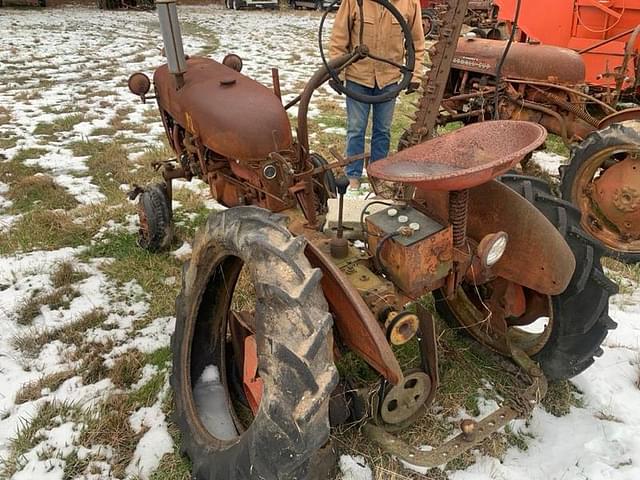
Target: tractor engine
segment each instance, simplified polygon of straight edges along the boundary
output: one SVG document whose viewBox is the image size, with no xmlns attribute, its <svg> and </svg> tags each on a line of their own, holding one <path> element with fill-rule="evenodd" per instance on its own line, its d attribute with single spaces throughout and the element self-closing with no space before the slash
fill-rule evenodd
<svg viewBox="0 0 640 480">
<path fill-rule="evenodd" d="M 166 134 L 172 148 L 176 153 L 181 175 L 187 178 L 198 177 L 209 183 L 213 198 L 228 207 L 251 204 L 279 212 L 291 206 L 287 189 L 290 184 L 290 165 L 294 156 L 290 125 L 284 108 L 272 91 L 245 76 L 225 64 L 207 58 L 193 57 L 186 60 L 186 71 L 183 76 L 184 86 L 177 89 L 176 79 L 170 72 L 167 65 L 159 68 L 154 75 L 155 88 Z"/>
<path fill-rule="evenodd" d="M 535 44 L 513 43 L 502 66 L 497 117 L 495 113 L 496 72 L 508 42 L 467 37 L 459 40 L 442 106 L 444 110 L 439 119 L 441 125 L 457 121 L 465 123 L 494 118 L 531 121 L 545 126 L 548 130 L 561 136 L 567 143 L 584 137 L 598 125 L 597 119 L 606 115 L 603 105 L 587 95 L 587 88 L 584 84 L 585 74 L 584 62 L 579 54 L 569 49 Z"/>
</svg>

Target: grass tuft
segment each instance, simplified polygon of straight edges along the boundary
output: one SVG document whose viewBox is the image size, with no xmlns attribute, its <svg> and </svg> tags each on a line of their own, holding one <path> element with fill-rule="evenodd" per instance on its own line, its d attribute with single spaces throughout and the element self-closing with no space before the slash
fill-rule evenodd
<svg viewBox="0 0 640 480">
<path fill-rule="evenodd" d="M 41 393 L 43 389 L 47 389 L 52 392 L 56 390 L 62 383 L 75 375 L 75 371 L 71 370 L 65 370 L 44 376 L 37 380 L 28 383 L 21 387 L 16 395 L 15 402 L 17 404 L 21 404 L 41 398 Z"/>
<path fill-rule="evenodd" d="M 42 430 L 49 429 L 58 425 L 64 421 L 75 421 L 79 419 L 81 411 L 76 407 L 69 404 L 57 402 L 44 402 L 39 408 L 33 417 L 28 419 L 23 419 L 22 423 L 19 427 L 15 435 L 10 442 L 8 455 L 0 459 L 0 478 L 11 478 L 17 471 L 21 469 L 24 455 L 38 445 L 43 439 Z"/>
<path fill-rule="evenodd" d="M 87 313 L 78 319 L 57 329 L 48 329 L 43 331 L 33 330 L 29 332 L 21 334 L 13 338 L 12 343 L 14 347 L 28 356 L 32 357 L 36 357 L 45 345 L 54 341 L 59 341 L 68 345 L 74 345 L 78 346 L 83 343 L 87 330 L 100 326 L 106 319 L 105 313 L 100 308 Z"/>
<path fill-rule="evenodd" d="M 30 325 L 36 317 L 40 314 L 42 306 L 48 305 L 50 309 L 55 310 L 69 307 L 70 303 L 78 294 L 74 289 L 68 286 L 65 286 L 46 293 L 34 293 L 19 306 L 16 312 L 17 323 L 21 325 Z"/>
<path fill-rule="evenodd" d="M 12 184 L 7 196 L 13 203 L 13 210 L 21 212 L 26 212 L 38 208 L 43 208 L 52 210 L 59 209 L 71 209 L 78 205 L 78 203 L 74 196 L 68 193 L 66 189 L 55 183 L 51 176 L 43 174 L 39 174 L 31 176 L 24 177 Z"/>
<path fill-rule="evenodd" d="M 54 288 L 70 287 L 71 285 L 88 277 L 86 273 L 78 271 L 74 265 L 74 263 L 70 261 L 66 261 L 59 264 L 51 276 L 51 281 Z"/>
<path fill-rule="evenodd" d="M 169 286 L 165 284 L 164 280 L 169 277 L 180 278 L 180 263 L 170 254 L 151 253 L 137 246 L 137 235 L 126 232 L 114 232 L 106 235 L 102 242 L 91 247 L 84 253 L 88 258 L 103 257 L 113 258 L 114 260 L 108 264 L 103 266 L 102 270 L 112 279 L 121 284 L 136 280 L 150 296 L 149 302 L 150 306 L 148 314 L 149 318 L 156 318 L 162 316 L 173 315 L 175 307 L 174 303 L 178 292 L 179 282 Z"/>
<path fill-rule="evenodd" d="M 51 122 L 41 122 L 36 125 L 33 134 L 36 135 L 52 136 L 58 133 L 71 131 L 75 125 L 84 121 L 85 117 L 83 113 L 74 113 L 76 114 L 65 115 L 57 118 Z"/>
<path fill-rule="evenodd" d="M 123 389 L 127 389 L 141 378 L 145 355 L 138 350 L 130 350 L 116 359 L 113 366 L 109 371 L 109 376 L 116 387 Z"/>
<path fill-rule="evenodd" d="M 80 444 L 85 445 L 109 445 L 113 451 L 110 461 L 113 476 L 117 478 L 124 478 L 125 470 L 133 455 L 138 442 L 144 433 L 144 429 L 138 433 L 133 430 L 129 421 L 129 417 L 136 409 L 126 394 L 114 394 L 104 400 L 86 421 L 86 427 L 80 438 Z"/>
<path fill-rule="evenodd" d="M 563 416 L 569 414 L 572 406 L 582 408 L 584 405 L 582 399 L 578 396 L 582 393 L 571 381 L 567 381 L 549 382 L 547 394 L 542 401 L 542 405 L 546 411 L 557 417 Z"/>
<path fill-rule="evenodd" d="M 96 232 L 89 229 L 86 224 L 75 222 L 75 218 L 70 212 L 58 210 L 54 211 L 38 209 L 28 212 L 13 224 L 11 230 L 0 233 L 0 255 L 10 254 L 19 251 L 30 251 L 38 249 L 53 250 L 67 246 L 74 247 L 86 244 Z"/>
</svg>

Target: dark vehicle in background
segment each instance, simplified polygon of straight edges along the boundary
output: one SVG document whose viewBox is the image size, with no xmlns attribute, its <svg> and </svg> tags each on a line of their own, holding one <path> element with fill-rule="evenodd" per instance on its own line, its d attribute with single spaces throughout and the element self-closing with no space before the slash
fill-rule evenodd
<svg viewBox="0 0 640 480">
<path fill-rule="evenodd" d="M 340 2 L 338 2 L 332 7 L 333 0 L 289 0 L 290 7 L 296 9 L 303 8 L 319 10 L 326 10 L 330 8 L 336 9 L 340 6 Z"/>
<path fill-rule="evenodd" d="M 227 9 L 231 9 L 235 10 L 255 8 L 270 9 L 279 9 L 278 0 L 224 0 L 224 4 Z"/>
</svg>

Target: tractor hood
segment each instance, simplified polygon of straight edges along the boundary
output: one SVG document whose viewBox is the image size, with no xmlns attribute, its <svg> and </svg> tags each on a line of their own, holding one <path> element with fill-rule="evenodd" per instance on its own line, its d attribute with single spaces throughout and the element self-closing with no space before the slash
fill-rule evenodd
<svg viewBox="0 0 640 480">
<path fill-rule="evenodd" d="M 183 127 L 197 137 L 206 147 L 223 156 L 239 160 L 262 159 L 266 157 L 272 152 L 291 148 L 292 140 L 289 120 L 280 100 L 268 88 L 230 68 L 211 59 L 200 57 L 192 57 L 187 60 L 187 68 L 184 77 L 184 86 L 177 91 L 174 77 L 170 73 L 167 65 L 160 66 L 154 74 L 155 89 L 160 107 L 165 110 Z"/>
<path fill-rule="evenodd" d="M 507 78 L 532 80 L 574 85 L 584 83 L 585 79 L 585 66 L 583 60 L 579 54 L 572 50 L 555 46 L 520 43 L 512 44 L 502 69 L 502 77 Z M 506 47 L 507 41 L 492 40 L 466 37 L 459 40 L 452 67 L 491 75 L 495 74 L 498 64 Z"/>
</svg>

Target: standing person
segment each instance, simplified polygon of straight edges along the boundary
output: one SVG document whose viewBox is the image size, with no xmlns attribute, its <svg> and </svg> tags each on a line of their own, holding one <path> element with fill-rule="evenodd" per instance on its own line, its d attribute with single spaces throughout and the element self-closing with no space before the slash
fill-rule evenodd
<svg viewBox="0 0 640 480">
<path fill-rule="evenodd" d="M 388 155 L 390 143 L 390 132 L 396 98 L 386 102 L 372 105 L 360 102 L 346 97 L 347 123 L 346 156 L 363 155 L 365 147 L 365 135 L 370 111 L 373 110 L 370 162 L 374 162 Z M 363 0 L 364 26 L 362 40 L 372 54 L 378 57 L 390 60 L 398 64 L 404 64 L 404 39 L 400 25 L 387 9 L 370 0 Z M 351 65 L 341 74 L 350 89 L 366 95 L 381 95 L 398 83 L 401 77 L 401 71 L 393 65 L 367 58 Z M 360 15 L 357 0 L 343 0 L 335 17 L 331 38 L 329 55 L 332 59 L 349 52 L 359 43 Z M 390 0 L 407 21 L 411 29 L 416 61 L 412 80 L 406 92 L 411 93 L 419 87 L 424 55 L 424 36 L 421 18 L 421 9 L 419 0 Z M 350 181 L 350 188 L 355 189 L 359 188 L 363 167 L 363 159 L 349 164 L 345 169 Z"/>
</svg>

